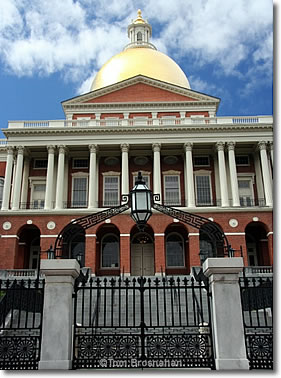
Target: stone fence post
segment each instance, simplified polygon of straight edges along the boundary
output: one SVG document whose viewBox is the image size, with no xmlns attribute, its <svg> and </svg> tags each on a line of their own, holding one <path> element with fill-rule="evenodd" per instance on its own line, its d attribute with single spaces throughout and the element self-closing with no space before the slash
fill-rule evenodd
<svg viewBox="0 0 281 378">
<path fill-rule="evenodd" d="M 41 271 L 45 276 L 45 286 L 43 316 L 42 341 L 41 348 L 41 359 L 39 363 L 39 369 L 71 369 L 72 365 L 72 336 L 73 314 L 73 301 L 72 297 L 75 278 L 79 276 L 80 268 L 79 263 L 73 259 L 67 260 L 41 260 Z"/>
<path fill-rule="evenodd" d="M 243 270 L 243 258 L 208 258 L 203 265 L 203 272 L 209 279 L 212 296 L 212 322 L 214 342 L 215 363 L 217 370 L 236 370 L 240 369 L 249 370 L 249 362 L 246 353 L 244 330 L 242 314 L 242 310 L 240 294 L 239 279 L 238 274 Z"/>
</svg>

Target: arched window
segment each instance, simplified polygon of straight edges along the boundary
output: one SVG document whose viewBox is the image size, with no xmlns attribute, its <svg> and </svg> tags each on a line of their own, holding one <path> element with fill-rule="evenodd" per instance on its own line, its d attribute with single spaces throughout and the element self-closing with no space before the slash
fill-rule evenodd
<svg viewBox="0 0 281 378">
<path fill-rule="evenodd" d="M 166 266 L 169 267 L 184 267 L 185 265 L 184 252 L 184 243 L 183 239 L 180 234 L 174 233 L 170 234 L 166 237 Z"/>
<path fill-rule="evenodd" d="M 200 254 L 200 258 L 201 266 L 205 260 L 209 257 L 211 257 L 215 256 L 214 246 L 212 242 L 206 234 L 200 233 L 200 242 L 199 240 L 200 246 L 200 251 L 199 256 Z"/>
<path fill-rule="evenodd" d="M 139 32 L 137 34 L 137 41 L 140 42 L 142 41 L 142 34 L 143 33 Z"/>
<path fill-rule="evenodd" d="M 108 235 L 108 234 L 102 239 L 101 260 L 101 267 L 104 268 L 118 268 L 119 266 L 119 240 L 117 236 L 113 234 Z"/>
<path fill-rule="evenodd" d="M 4 178 L 0 178 L 0 206 L 1 208 L 3 198 L 3 194 L 4 182 Z"/>
<path fill-rule="evenodd" d="M 86 234 L 82 233 L 77 235 L 72 239 L 70 246 L 70 257 L 74 259 L 77 259 L 80 263 L 81 267 L 85 266 L 85 235 Z"/>
</svg>

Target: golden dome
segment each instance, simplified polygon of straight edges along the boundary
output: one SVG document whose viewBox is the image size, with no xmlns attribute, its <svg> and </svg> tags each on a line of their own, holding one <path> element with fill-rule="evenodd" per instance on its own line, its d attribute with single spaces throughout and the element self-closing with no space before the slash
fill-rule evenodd
<svg viewBox="0 0 281 378">
<path fill-rule="evenodd" d="M 97 74 L 91 86 L 91 91 L 93 91 L 119 82 L 138 75 L 143 75 L 158 80 L 186 88 L 190 89 L 190 85 L 186 76 L 176 62 L 166 55 L 158 51 L 148 47 L 136 47 L 130 48 L 114 56 L 107 62 L 103 66 Z"/>
</svg>

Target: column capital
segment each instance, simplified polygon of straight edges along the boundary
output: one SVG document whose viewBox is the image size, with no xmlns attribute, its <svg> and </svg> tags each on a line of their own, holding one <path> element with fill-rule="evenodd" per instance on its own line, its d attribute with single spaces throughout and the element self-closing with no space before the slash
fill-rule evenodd
<svg viewBox="0 0 281 378">
<path fill-rule="evenodd" d="M 22 146 L 18 146 L 16 147 L 18 155 L 21 155 L 19 154 L 23 155 L 24 153 L 24 147 Z"/>
<path fill-rule="evenodd" d="M 192 151 L 193 145 L 193 143 L 191 142 L 187 142 L 184 144 L 184 148 L 185 152 L 190 151 Z"/>
<path fill-rule="evenodd" d="M 13 155 L 14 153 L 14 147 L 10 146 L 8 146 L 7 148 L 6 146 L 7 155 Z"/>
<path fill-rule="evenodd" d="M 58 148 L 59 154 L 64 153 L 68 152 L 67 151 L 67 147 L 64 145 L 58 145 Z"/>
<path fill-rule="evenodd" d="M 153 152 L 160 152 L 161 148 L 161 143 L 153 143 L 152 146 Z"/>
<path fill-rule="evenodd" d="M 97 153 L 98 151 L 98 145 L 92 144 L 91 144 L 88 146 L 90 153 Z"/>
<path fill-rule="evenodd" d="M 55 152 L 55 146 L 53 145 L 48 145 L 47 148 L 48 154 L 54 154 Z"/>
<path fill-rule="evenodd" d="M 228 151 L 234 151 L 235 149 L 235 147 L 236 143 L 234 142 L 227 142 L 227 147 Z"/>
<path fill-rule="evenodd" d="M 274 149 L 273 145 L 273 141 L 272 141 L 268 142 L 268 144 L 269 150 L 273 150 Z"/>
<path fill-rule="evenodd" d="M 128 154 L 129 148 L 129 144 L 125 143 L 121 144 L 120 147 L 122 152 L 127 152 Z"/>
<path fill-rule="evenodd" d="M 224 151 L 225 143 L 225 142 L 224 142 L 221 141 L 217 142 L 215 146 L 216 146 L 217 151 Z"/>
<path fill-rule="evenodd" d="M 267 146 L 267 142 L 265 141 L 261 141 L 259 142 L 258 143 L 258 147 L 260 151 L 265 150 L 266 150 Z"/>
</svg>

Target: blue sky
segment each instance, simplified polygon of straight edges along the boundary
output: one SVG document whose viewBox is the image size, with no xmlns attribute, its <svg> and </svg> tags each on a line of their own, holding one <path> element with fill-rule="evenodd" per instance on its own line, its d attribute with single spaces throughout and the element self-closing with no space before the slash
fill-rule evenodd
<svg viewBox="0 0 281 378">
<path fill-rule="evenodd" d="M 127 26 L 131 20 L 136 18 L 138 8 L 142 9 L 143 17 L 152 24 L 153 36 L 152 41 L 158 49 L 173 58 L 181 67 L 188 77 L 192 89 L 222 98 L 218 115 L 253 115 L 272 114 L 273 16 L 272 0 L 140 0 L 0 0 L 0 81 L 1 88 L 0 128 L 6 128 L 8 120 L 59 119 L 64 117 L 60 102 L 67 99 L 88 91 L 94 76 L 101 66 L 112 56 L 121 51 L 128 42 L 127 35 Z"/>
</svg>

